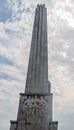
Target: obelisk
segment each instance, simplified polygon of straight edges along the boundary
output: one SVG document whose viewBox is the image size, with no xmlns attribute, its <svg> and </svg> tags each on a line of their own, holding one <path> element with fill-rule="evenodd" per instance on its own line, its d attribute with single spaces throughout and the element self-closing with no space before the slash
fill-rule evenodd
<svg viewBox="0 0 74 130">
<path fill-rule="evenodd" d="M 17 117 L 17 121 L 11 121 L 11 123 L 10 130 L 57 130 L 58 126 L 58 122 L 57 121 L 53 121 L 52 116 L 52 94 L 50 91 L 51 86 L 49 81 L 48 80 L 48 49 L 47 32 L 47 10 L 44 4 L 42 5 L 37 5 L 37 7 L 35 13 L 35 17 L 33 29 L 31 47 L 30 52 L 28 69 L 26 83 L 25 93 L 20 93 L 20 98 L 18 112 Z"/>
</svg>

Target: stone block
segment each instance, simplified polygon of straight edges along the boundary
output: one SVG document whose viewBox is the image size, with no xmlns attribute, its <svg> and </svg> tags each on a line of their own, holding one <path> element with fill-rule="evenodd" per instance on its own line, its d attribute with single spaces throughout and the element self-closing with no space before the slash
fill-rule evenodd
<svg viewBox="0 0 74 130">
<path fill-rule="evenodd" d="M 17 130 L 17 121 L 10 121 L 11 125 L 10 126 L 10 130 Z"/>
<path fill-rule="evenodd" d="M 49 123 L 49 121 L 52 121 L 52 94 L 47 94 L 43 95 L 39 94 L 21 94 L 20 99 L 18 113 L 18 118 L 17 116 L 18 121 L 24 121 L 26 123 Z"/>
<path fill-rule="evenodd" d="M 50 122 L 49 125 L 49 130 L 58 130 L 58 121 L 52 121 L 54 122 Z"/>
</svg>

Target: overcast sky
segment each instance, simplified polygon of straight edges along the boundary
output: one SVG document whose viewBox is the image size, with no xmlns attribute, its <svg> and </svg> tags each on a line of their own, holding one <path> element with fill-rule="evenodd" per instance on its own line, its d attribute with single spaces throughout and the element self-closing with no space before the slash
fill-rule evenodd
<svg viewBox="0 0 74 130">
<path fill-rule="evenodd" d="M 49 68 L 49 80 L 51 81 L 53 96 L 53 119 L 59 121 L 59 130 L 74 130 L 74 0 L 22 0 L 0 0 L 0 129 L 3 130 L 9 130 L 10 124 L 10 120 L 16 120 L 17 116 L 17 112 L 19 99 L 19 94 L 20 92 L 24 92 L 25 88 L 26 75 L 27 71 L 28 61 L 31 42 L 32 33 L 34 18 L 35 13 L 35 9 L 38 3 L 45 3 L 48 11 L 48 16 L 47 14 L 48 22 L 48 38 Z"/>
</svg>

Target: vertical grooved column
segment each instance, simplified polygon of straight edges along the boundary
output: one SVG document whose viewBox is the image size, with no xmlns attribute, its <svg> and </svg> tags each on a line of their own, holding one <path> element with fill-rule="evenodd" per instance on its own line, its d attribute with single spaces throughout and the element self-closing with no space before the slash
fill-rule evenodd
<svg viewBox="0 0 74 130">
<path fill-rule="evenodd" d="M 35 67 L 36 65 L 35 74 L 35 80 L 34 78 L 35 82 L 35 87 L 41 86 L 41 83 L 40 74 L 41 76 L 40 69 L 41 64 L 40 61 L 41 63 L 40 58 L 40 45 L 42 41 L 41 42 L 42 32 L 42 6 L 40 6 L 39 17 L 39 23 L 38 32 L 38 36 L 37 47 L 36 56 L 36 60 Z"/>
<path fill-rule="evenodd" d="M 45 5 L 38 5 L 36 9 L 35 17 L 35 21 L 34 24 L 32 37 L 31 48 L 29 62 L 27 77 L 26 84 L 26 88 L 25 92 L 28 93 L 48 93 L 48 58 L 47 54 L 48 56 L 47 47 L 47 19 L 46 12 L 47 14 L 46 10 Z"/>
<path fill-rule="evenodd" d="M 40 54 L 41 60 L 41 72 L 42 72 L 44 73 L 42 73 L 41 74 L 41 77 L 40 77 L 42 80 L 42 86 L 46 86 L 45 85 L 43 81 L 44 79 L 44 75 L 46 75 L 44 72 L 44 49 L 45 41 L 45 7 L 43 5 L 43 9 L 42 20 L 42 38 L 41 51 L 41 56 Z M 46 89 L 46 88 L 45 87 L 45 89 Z"/>
<path fill-rule="evenodd" d="M 45 23 L 45 39 L 44 50 L 44 54 L 43 52 L 44 56 L 44 63 L 43 61 L 44 67 L 44 77 L 46 85 L 48 85 L 48 48 L 47 43 L 48 45 L 47 40 L 47 9 L 45 7 L 45 20 L 46 18 Z"/>
<path fill-rule="evenodd" d="M 38 5 L 37 9 L 37 13 L 36 18 L 37 16 L 36 27 L 36 32 L 34 46 L 34 50 L 33 57 L 34 55 L 33 59 L 34 57 L 33 65 L 32 78 L 32 87 L 36 86 L 35 85 L 36 80 L 35 82 L 36 69 L 36 61 L 37 53 L 37 49 L 38 37 L 39 25 L 39 11 L 40 9 Z"/>
<path fill-rule="evenodd" d="M 38 25 L 38 12 L 39 8 L 36 8 L 35 15 L 34 25 L 33 30 L 32 37 L 31 46 L 29 60 L 28 70 L 27 74 L 26 85 L 31 87 L 32 86 L 32 82 L 34 82 L 33 79 L 32 72 L 33 74 L 34 68 L 35 55 L 36 47 L 37 39 Z M 28 87 L 27 88 L 28 90 Z"/>
</svg>

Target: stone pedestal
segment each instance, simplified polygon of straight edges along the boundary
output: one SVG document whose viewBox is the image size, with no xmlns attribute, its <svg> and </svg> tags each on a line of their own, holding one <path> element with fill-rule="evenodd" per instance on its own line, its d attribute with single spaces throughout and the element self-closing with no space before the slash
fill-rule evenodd
<svg viewBox="0 0 74 130">
<path fill-rule="evenodd" d="M 25 123 L 24 119 L 23 121 L 17 121 L 19 122 L 15 121 L 12 121 L 11 123 L 10 130 L 58 130 L 58 122 L 57 121 L 48 123 Z"/>
<path fill-rule="evenodd" d="M 52 93 L 46 94 L 28 94 L 22 93 L 21 92 L 20 97 L 18 112 L 17 121 L 12 121 L 11 124 L 11 129 L 9 130 L 57 130 L 57 122 L 52 122 Z"/>
<path fill-rule="evenodd" d="M 17 120 L 20 121 L 24 121 L 26 123 L 31 123 L 29 124 L 34 123 L 32 124 L 37 123 L 50 123 L 48 122 L 52 121 L 52 94 L 20 94 L 20 100 L 19 104 L 18 115 Z"/>
</svg>

